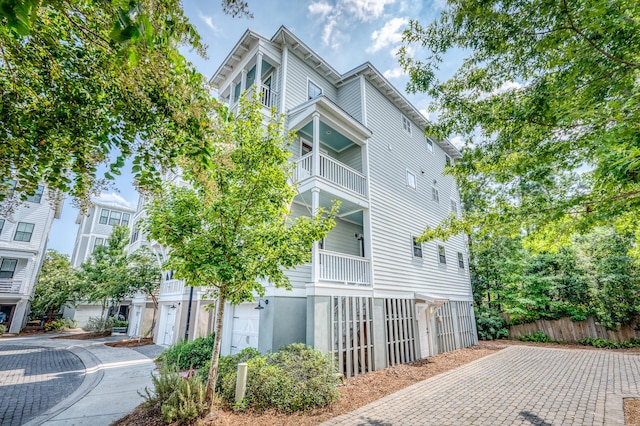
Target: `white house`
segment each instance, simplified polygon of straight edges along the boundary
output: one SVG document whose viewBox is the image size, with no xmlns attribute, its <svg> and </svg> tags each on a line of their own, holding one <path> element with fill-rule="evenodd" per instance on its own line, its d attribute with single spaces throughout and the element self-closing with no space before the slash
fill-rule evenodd
<svg viewBox="0 0 640 426">
<path fill-rule="evenodd" d="M 0 216 L 0 324 L 5 325 L 10 333 L 18 333 L 26 324 L 38 274 L 43 261 L 49 235 L 54 218 L 60 218 L 62 206 L 61 200 L 49 198 L 49 194 L 45 191 L 43 186 L 39 186 L 33 196 L 29 196 L 25 202 L 17 206 L 12 213 L 6 216 Z"/>
<path fill-rule="evenodd" d="M 309 215 L 320 207 L 330 208 L 333 199 L 342 201 L 336 227 L 313 247 L 312 262 L 288 272 L 294 291 L 279 290 L 268 284 L 265 299 L 225 309 L 225 326 L 222 337 L 222 354 L 235 353 L 250 345 L 265 353 L 292 342 L 305 342 L 335 357 L 344 374 L 351 375 L 417 359 L 477 343 L 465 236 L 421 244 L 415 240 L 425 229 L 460 211 L 459 193 L 454 178 L 442 172 L 461 155 L 450 142 L 425 137 L 426 118 L 368 62 L 342 75 L 286 28 L 282 27 L 269 39 L 248 29 L 210 79 L 222 99 L 235 111 L 241 92 L 258 93 L 267 117 L 272 107 L 284 115 L 287 130 L 295 130 L 298 136 L 291 147 L 297 193 L 292 208 L 292 216 Z M 166 297 L 159 328 L 164 331 L 185 316 L 185 310 Z M 161 298 L 173 291 L 185 295 L 180 283 L 164 281 Z"/>
<path fill-rule="evenodd" d="M 93 197 L 92 201 L 93 205 L 85 214 L 79 212 L 75 223 L 79 225 L 73 252 L 71 258 L 71 266 L 78 269 L 90 256 L 97 247 L 105 245 L 113 230 L 113 226 L 118 225 L 132 227 L 132 216 L 136 211 L 123 203 L 101 197 Z M 64 317 L 75 319 L 80 327 L 85 325 L 89 317 L 101 316 L 102 307 L 94 304 L 89 304 L 81 301 L 74 307 L 66 306 L 64 310 Z M 124 312 L 125 317 L 129 312 Z"/>
</svg>

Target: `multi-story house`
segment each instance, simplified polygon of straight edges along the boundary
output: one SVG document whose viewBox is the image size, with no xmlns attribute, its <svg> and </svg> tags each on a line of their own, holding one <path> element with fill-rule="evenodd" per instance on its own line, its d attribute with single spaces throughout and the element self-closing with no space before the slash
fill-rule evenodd
<svg viewBox="0 0 640 426">
<path fill-rule="evenodd" d="M 274 107 L 277 114 L 284 114 L 286 128 L 297 132 L 291 148 L 297 194 L 292 205 L 291 217 L 311 214 L 322 206 L 328 210 L 336 198 L 342 202 L 336 225 L 323 241 L 315 242 L 310 263 L 287 272 L 294 290 L 277 289 L 267 283 L 265 299 L 226 308 L 221 353 L 235 353 L 250 345 L 265 353 L 292 342 L 305 342 L 334 357 L 344 374 L 351 375 L 417 359 L 477 343 L 465 237 L 460 235 L 445 241 L 417 242 L 416 238 L 427 228 L 460 211 L 460 198 L 454 178 L 442 172 L 461 155 L 450 142 L 425 136 L 426 118 L 369 62 L 346 73 L 337 72 L 289 30 L 282 27 L 269 39 L 248 29 L 211 77 L 221 100 L 236 111 L 241 93 L 256 94 L 267 119 Z M 164 330 L 186 314 L 183 308 L 166 299 L 161 308 L 159 329 Z M 166 280 L 161 295 L 168 291 L 173 280 Z"/>
<path fill-rule="evenodd" d="M 93 206 L 84 213 L 79 212 L 75 223 L 79 225 L 73 252 L 71 258 L 71 266 L 78 268 L 86 261 L 97 247 L 105 245 L 113 230 L 113 226 L 118 225 L 131 227 L 131 219 L 135 210 L 125 205 L 112 201 L 108 201 L 97 197 L 92 199 Z M 73 318 L 80 327 L 84 326 L 89 317 L 102 316 L 102 307 L 95 304 L 78 301 L 76 306 L 65 306 L 64 317 Z M 123 313 L 127 315 L 128 311 Z"/>
<path fill-rule="evenodd" d="M 16 206 L 13 212 L 6 216 L 0 216 L 0 324 L 5 325 L 10 333 L 18 333 L 26 324 L 38 274 L 43 260 L 52 224 L 55 218 L 60 218 L 62 206 L 61 200 L 49 198 L 49 194 L 45 191 L 43 186 L 39 186 L 33 196 L 27 197 L 26 201 Z"/>
</svg>

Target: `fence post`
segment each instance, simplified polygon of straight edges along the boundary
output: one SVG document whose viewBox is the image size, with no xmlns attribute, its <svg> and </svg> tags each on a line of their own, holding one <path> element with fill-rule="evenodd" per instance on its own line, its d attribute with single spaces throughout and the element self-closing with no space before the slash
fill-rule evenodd
<svg viewBox="0 0 640 426">
<path fill-rule="evenodd" d="M 246 390 L 247 372 L 247 363 L 239 363 L 238 365 L 236 386 L 235 395 L 235 402 L 238 403 L 244 399 Z"/>
</svg>

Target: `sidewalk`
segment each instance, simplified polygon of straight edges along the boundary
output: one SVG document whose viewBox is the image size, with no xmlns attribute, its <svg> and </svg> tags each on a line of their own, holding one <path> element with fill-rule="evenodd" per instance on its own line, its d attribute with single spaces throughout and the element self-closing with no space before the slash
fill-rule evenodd
<svg viewBox="0 0 640 426">
<path fill-rule="evenodd" d="M 80 358 L 85 368 L 84 378 L 80 386 L 64 400 L 31 420 L 24 425 L 32 426 L 41 425 L 86 425 L 97 426 L 108 425 L 127 414 L 144 400 L 137 392 L 142 392 L 146 386 L 151 387 L 151 373 L 156 366 L 150 356 L 158 355 L 159 347 L 147 347 L 144 351 L 148 356 L 130 348 L 114 348 L 103 345 L 105 341 L 112 339 L 86 340 L 53 339 L 49 336 L 40 335 L 32 337 L 6 338 L 0 341 L 1 345 L 24 345 L 67 350 Z"/>
</svg>

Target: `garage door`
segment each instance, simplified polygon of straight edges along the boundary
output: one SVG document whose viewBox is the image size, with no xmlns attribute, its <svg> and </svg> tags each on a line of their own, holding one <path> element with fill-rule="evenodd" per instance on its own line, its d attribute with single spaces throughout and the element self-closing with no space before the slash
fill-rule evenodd
<svg viewBox="0 0 640 426">
<path fill-rule="evenodd" d="M 258 348 L 259 317 L 260 311 L 255 309 L 257 303 L 249 304 L 245 303 L 234 307 L 231 347 L 230 353 L 235 354 L 248 347 Z"/>
</svg>

